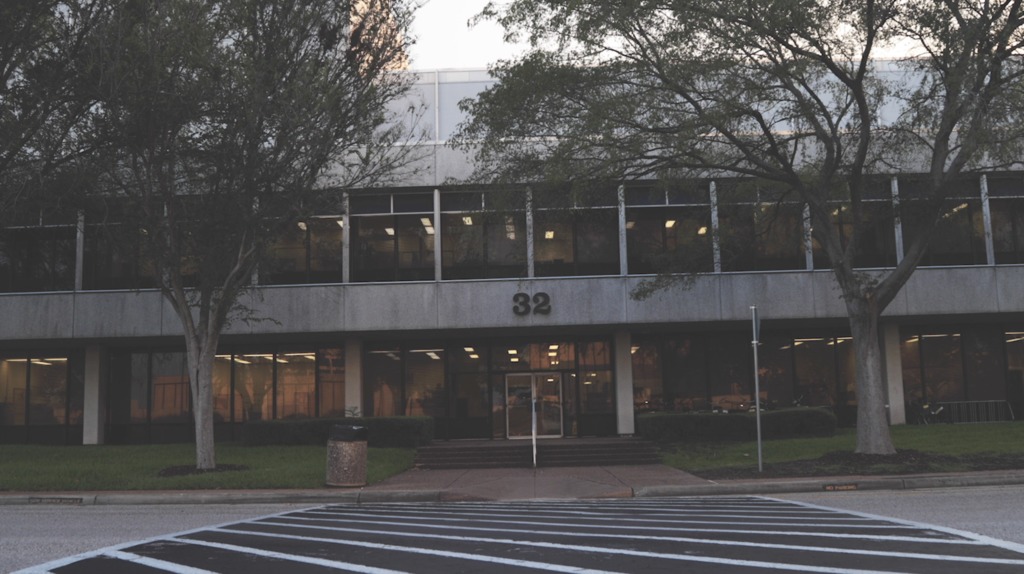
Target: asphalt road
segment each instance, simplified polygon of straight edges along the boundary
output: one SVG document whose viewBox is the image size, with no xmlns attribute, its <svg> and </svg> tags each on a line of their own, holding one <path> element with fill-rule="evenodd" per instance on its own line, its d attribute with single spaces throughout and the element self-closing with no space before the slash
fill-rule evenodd
<svg viewBox="0 0 1024 574">
<path fill-rule="evenodd" d="M 960 529 L 993 537 L 998 539 L 1024 544 L 1024 485 L 1008 486 L 934 489 L 899 491 L 868 491 L 807 493 L 778 495 L 782 499 L 803 501 L 832 507 Z"/>
<path fill-rule="evenodd" d="M 796 502 L 758 497 L 702 497 L 686 498 L 471 503 L 339 505 L 284 513 L 269 517 L 154 538 L 86 554 L 25 572 L 100 573 L 163 571 L 190 573 L 208 572 L 293 573 L 338 571 L 374 573 L 405 572 L 441 573 L 534 571 L 604 573 L 712 572 L 719 574 L 773 571 L 862 574 L 886 572 L 933 574 L 976 572 L 995 574 L 1024 572 L 1024 547 L 947 529 L 868 516 Z"/>
<path fill-rule="evenodd" d="M 229 522 L 244 520 L 311 506 L 305 505 L 220 505 L 94 506 L 30 505 L 0 506 L 0 572 L 4 573 L 69 556 L 131 541 Z"/>
</svg>

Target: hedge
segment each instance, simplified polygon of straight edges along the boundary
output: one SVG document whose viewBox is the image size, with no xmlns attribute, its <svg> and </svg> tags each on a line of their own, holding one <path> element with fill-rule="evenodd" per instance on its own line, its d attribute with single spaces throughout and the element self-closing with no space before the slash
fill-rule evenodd
<svg viewBox="0 0 1024 574">
<path fill-rule="evenodd" d="M 727 441 L 756 440 L 756 421 L 754 413 L 725 414 L 703 413 L 652 413 L 638 416 L 636 420 L 636 434 L 647 439 L 660 442 Z M 825 437 L 834 435 L 838 424 L 836 416 L 830 409 L 803 407 L 761 412 L 762 437 L 766 439 L 802 437 Z"/>
<path fill-rule="evenodd" d="M 324 418 L 294 419 L 248 422 L 242 427 L 242 444 L 249 446 L 288 445 L 326 445 L 332 425 L 347 425 L 367 427 L 367 446 L 376 447 L 397 447 L 412 448 L 430 443 L 434 436 L 434 419 L 430 417 L 350 417 L 346 418 Z"/>
</svg>

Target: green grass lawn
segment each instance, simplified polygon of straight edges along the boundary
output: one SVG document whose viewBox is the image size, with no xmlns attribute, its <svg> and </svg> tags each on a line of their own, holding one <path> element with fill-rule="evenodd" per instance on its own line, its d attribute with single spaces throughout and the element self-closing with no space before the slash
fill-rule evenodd
<svg viewBox="0 0 1024 574">
<path fill-rule="evenodd" d="M 194 465 L 194 446 L 190 444 L 169 445 L 105 446 L 64 446 L 0 445 L 0 491 L 114 490 L 324 488 L 327 447 L 305 446 L 246 447 L 236 444 L 218 444 L 216 450 L 217 464 L 246 466 L 246 470 L 163 477 L 158 475 L 161 470 L 173 466 Z M 372 484 L 410 468 L 413 462 L 414 449 L 369 448 L 368 453 L 368 481 Z"/>
<path fill-rule="evenodd" d="M 906 425 L 891 427 L 893 440 L 898 451 L 910 450 L 937 455 L 928 472 L 952 472 L 972 469 L 969 457 L 985 453 L 995 455 L 1024 456 L 1024 422 L 1007 423 L 973 424 Z M 757 468 L 757 444 L 752 442 L 713 442 L 664 445 L 663 461 L 671 466 L 694 473 L 731 468 Z M 853 452 L 856 442 L 855 429 L 842 429 L 836 436 L 825 438 L 791 439 L 763 441 L 762 456 L 765 465 L 814 460 L 836 451 Z M 871 473 L 901 472 L 898 464 L 880 462 L 876 468 L 866 468 Z"/>
</svg>

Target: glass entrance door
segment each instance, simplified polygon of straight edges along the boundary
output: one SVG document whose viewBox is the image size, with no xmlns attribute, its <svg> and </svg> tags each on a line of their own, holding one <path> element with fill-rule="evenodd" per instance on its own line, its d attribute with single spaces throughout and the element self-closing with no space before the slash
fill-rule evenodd
<svg viewBox="0 0 1024 574">
<path fill-rule="evenodd" d="M 536 413 L 537 437 L 554 438 L 563 436 L 562 419 L 562 378 L 560 373 L 518 373 L 506 375 L 507 435 L 509 439 L 528 438 L 532 436 L 533 417 L 531 407 Z"/>
</svg>

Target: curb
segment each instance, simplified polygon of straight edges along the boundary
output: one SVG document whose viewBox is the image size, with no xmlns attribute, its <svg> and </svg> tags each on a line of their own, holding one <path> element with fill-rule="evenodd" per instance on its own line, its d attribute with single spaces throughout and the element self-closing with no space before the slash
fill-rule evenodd
<svg viewBox="0 0 1024 574">
<path fill-rule="evenodd" d="M 39 505 L 97 506 L 103 505 L 246 504 L 349 504 L 395 502 L 444 502 L 495 501 L 500 499 L 470 495 L 446 489 L 396 490 L 361 489 L 342 491 L 333 490 L 281 491 L 229 491 L 119 492 L 89 493 L 25 493 L 0 495 L 0 506 Z M 669 485 L 621 488 L 587 498 L 650 498 L 680 496 L 748 495 L 812 492 L 833 492 L 867 490 L 907 490 L 937 488 L 1024 485 L 1024 472 L 997 474 L 892 477 L 836 477 L 806 480 Z"/>
</svg>

